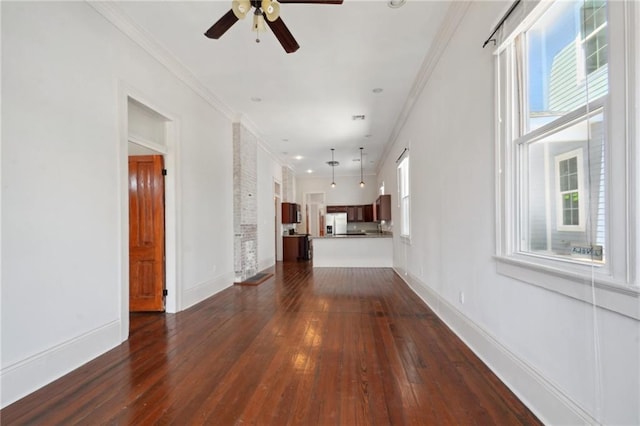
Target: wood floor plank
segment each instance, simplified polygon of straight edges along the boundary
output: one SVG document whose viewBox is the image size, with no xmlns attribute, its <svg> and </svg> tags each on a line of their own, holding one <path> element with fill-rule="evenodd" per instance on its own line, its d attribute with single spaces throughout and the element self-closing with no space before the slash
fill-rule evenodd
<svg viewBox="0 0 640 426">
<path fill-rule="evenodd" d="M 360 425 L 499 424 L 536 425 L 541 423 L 489 369 L 437 317 L 390 268 L 312 268 L 308 262 L 286 262 L 274 267 L 275 276 L 258 286 L 233 286 L 178 314 L 131 315 L 129 340 L 76 370 L 0 411 L 2 425 L 103 424 L 133 425 L 153 424 Z"/>
</svg>

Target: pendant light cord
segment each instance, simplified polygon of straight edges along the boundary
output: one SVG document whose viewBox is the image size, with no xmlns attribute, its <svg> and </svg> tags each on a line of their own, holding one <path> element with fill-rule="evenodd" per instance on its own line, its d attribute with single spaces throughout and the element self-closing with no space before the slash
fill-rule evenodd
<svg viewBox="0 0 640 426">
<path fill-rule="evenodd" d="M 363 178 L 363 147 L 360 147 L 360 159 L 361 177 L 360 186 L 363 187 L 364 187 L 365 184 Z"/>
</svg>

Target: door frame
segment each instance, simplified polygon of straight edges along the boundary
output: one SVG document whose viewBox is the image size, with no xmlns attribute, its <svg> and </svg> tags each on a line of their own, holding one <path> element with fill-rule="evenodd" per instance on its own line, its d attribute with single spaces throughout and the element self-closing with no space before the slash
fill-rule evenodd
<svg viewBox="0 0 640 426">
<path fill-rule="evenodd" d="M 121 232 L 119 249 L 120 255 L 119 267 L 120 271 L 120 335 L 121 341 L 127 340 L 129 335 L 129 206 L 128 147 L 129 141 L 153 150 L 164 157 L 164 166 L 168 171 L 165 180 L 165 287 L 168 293 L 165 300 L 165 309 L 167 313 L 176 313 L 181 307 L 181 293 L 179 273 L 179 255 L 180 251 L 179 242 L 179 194 L 178 190 L 179 178 L 179 145 L 178 141 L 179 129 L 179 121 L 176 115 L 154 102 L 150 98 L 136 90 L 123 81 L 119 81 L 118 109 L 120 134 L 118 147 L 119 193 L 120 228 Z M 166 146 L 136 138 L 130 138 L 128 132 L 128 98 L 133 99 L 166 118 L 168 122 L 166 126 Z"/>
<path fill-rule="evenodd" d="M 281 208 L 282 200 L 282 185 L 281 181 L 276 178 L 273 178 L 273 183 L 272 187 L 274 188 L 273 194 L 274 198 L 274 206 L 275 210 L 274 214 L 275 220 L 275 236 L 274 234 L 275 244 L 274 263 L 283 260 L 283 244 L 282 237 L 283 233 L 282 228 L 282 212 Z M 276 186 L 279 188 L 279 192 L 275 190 Z"/>
<path fill-rule="evenodd" d="M 315 204 L 318 205 L 318 209 L 324 210 L 324 214 L 326 214 L 326 191 L 315 191 L 313 192 L 303 192 L 303 205 L 305 209 L 308 209 L 311 204 Z M 309 197 L 314 195 L 322 195 L 322 203 L 310 203 Z M 305 223 L 306 226 L 311 230 L 310 224 Z M 318 233 L 320 233 L 320 223 L 318 223 Z"/>
</svg>

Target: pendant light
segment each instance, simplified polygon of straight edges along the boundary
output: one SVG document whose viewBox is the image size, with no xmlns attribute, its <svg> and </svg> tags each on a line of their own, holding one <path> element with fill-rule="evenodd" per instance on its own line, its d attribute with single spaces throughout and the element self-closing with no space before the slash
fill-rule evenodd
<svg viewBox="0 0 640 426">
<path fill-rule="evenodd" d="M 360 187 L 364 187 L 365 185 L 363 178 L 363 147 L 360 147 L 360 166 L 361 176 Z"/>
<path fill-rule="evenodd" d="M 335 188 L 336 184 L 335 181 L 334 170 L 336 162 L 335 163 L 334 156 L 334 148 L 331 148 L 332 159 L 330 165 L 331 163 L 332 171 L 332 180 L 331 187 L 334 188 Z"/>
</svg>

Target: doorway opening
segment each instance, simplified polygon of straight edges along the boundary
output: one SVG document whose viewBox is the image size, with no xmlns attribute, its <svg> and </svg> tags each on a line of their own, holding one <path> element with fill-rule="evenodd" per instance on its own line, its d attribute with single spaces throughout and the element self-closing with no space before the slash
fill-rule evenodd
<svg viewBox="0 0 640 426">
<path fill-rule="evenodd" d="M 275 261 L 283 261 L 282 223 L 281 225 L 282 218 L 281 203 L 281 184 L 274 180 L 274 205 L 275 213 L 274 211 L 275 231 L 274 240 L 275 250 L 274 257 Z"/>
<path fill-rule="evenodd" d="M 175 166 L 175 122 L 149 103 L 123 93 L 126 104 L 126 151 L 127 162 L 126 191 L 122 198 L 126 212 L 123 216 L 123 235 L 127 235 L 123 248 L 123 264 L 127 272 L 123 274 L 122 325 L 123 341 L 129 334 L 129 312 L 176 312 L 178 307 L 178 294 L 175 276 L 176 266 L 176 251 L 175 177 L 177 173 Z"/>
<path fill-rule="evenodd" d="M 310 234 L 312 236 L 317 237 L 325 235 L 324 234 L 325 204 L 325 192 L 320 192 L 316 193 L 304 193 L 305 213 L 304 217 L 306 233 Z"/>
</svg>

